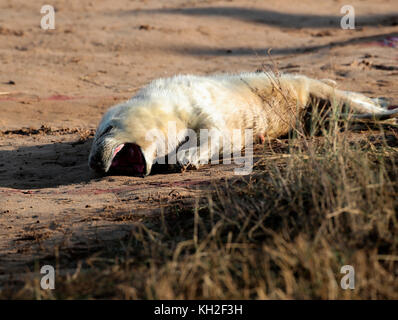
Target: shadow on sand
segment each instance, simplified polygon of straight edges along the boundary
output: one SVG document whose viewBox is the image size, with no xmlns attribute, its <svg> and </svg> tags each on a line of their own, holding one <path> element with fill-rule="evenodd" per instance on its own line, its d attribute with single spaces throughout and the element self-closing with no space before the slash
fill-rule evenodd
<svg viewBox="0 0 398 320">
<path fill-rule="evenodd" d="M 298 14 L 287 13 L 270 10 L 241 7 L 232 7 L 223 6 L 219 7 L 202 7 L 180 8 L 169 8 L 121 11 L 116 14 L 121 16 L 128 15 L 155 14 L 162 14 L 183 15 L 203 17 L 210 17 L 217 18 L 222 17 L 231 18 L 244 21 L 269 25 L 284 28 L 290 28 L 294 29 L 301 28 L 341 28 L 340 22 L 343 15 L 338 14 L 334 15 Z M 398 25 L 398 13 L 367 15 L 361 16 L 357 15 L 355 19 L 357 27 L 372 26 L 393 26 Z M 336 13 L 339 13 L 339 7 L 336 7 Z"/>
</svg>

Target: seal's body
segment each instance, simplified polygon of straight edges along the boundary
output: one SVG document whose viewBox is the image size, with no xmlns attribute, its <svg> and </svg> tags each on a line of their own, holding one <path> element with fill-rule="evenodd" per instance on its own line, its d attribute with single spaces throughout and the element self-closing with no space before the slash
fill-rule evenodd
<svg viewBox="0 0 398 320">
<path fill-rule="evenodd" d="M 252 129 L 253 135 L 261 140 L 275 138 L 289 132 L 306 109 L 313 97 L 348 106 L 356 113 L 356 117 L 370 118 L 377 117 L 392 117 L 398 114 L 398 110 L 388 110 L 381 105 L 383 101 L 379 99 L 371 99 L 361 94 L 335 89 L 333 80 L 316 80 L 300 75 L 281 74 L 277 76 L 271 73 L 261 72 L 231 75 L 197 76 L 187 75 L 155 80 L 139 91 L 136 96 L 124 103 L 112 107 L 104 116 L 96 132 L 89 159 L 90 168 L 100 172 L 106 172 L 112 167 L 125 168 L 129 173 L 149 174 L 155 159 L 166 154 L 159 154 L 159 142 L 148 138 L 148 133 L 155 129 L 168 137 L 169 122 L 175 123 L 178 134 L 175 141 L 165 141 L 169 148 L 178 148 L 185 139 L 187 130 L 198 132 L 202 129 L 221 131 Z M 210 153 L 205 157 L 211 157 Z"/>
</svg>

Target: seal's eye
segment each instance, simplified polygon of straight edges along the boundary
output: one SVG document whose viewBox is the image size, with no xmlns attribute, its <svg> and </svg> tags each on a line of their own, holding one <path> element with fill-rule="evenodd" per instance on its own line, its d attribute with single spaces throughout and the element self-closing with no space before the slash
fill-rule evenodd
<svg viewBox="0 0 398 320">
<path fill-rule="evenodd" d="M 112 126 L 108 126 L 101 134 L 98 138 L 99 138 L 105 135 L 110 132 L 113 128 Z"/>
</svg>

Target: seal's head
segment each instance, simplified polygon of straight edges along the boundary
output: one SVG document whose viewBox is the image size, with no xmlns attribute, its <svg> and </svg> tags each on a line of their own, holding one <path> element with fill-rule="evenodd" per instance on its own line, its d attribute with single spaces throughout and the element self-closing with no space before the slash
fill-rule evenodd
<svg viewBox="0 0 398 320">
<path fill-rule="evenodd" d="M 104 116 L 97 129 L 93 142 L 89 158 L 89 167 L 98 173 L 104 174 L 110 172 L 132 175 L 141 175 L 139 176 L 148 175 L 151 167 L 147 162 L 143 151 L 140 145 L 136 144 L 131 133 L 131 129 L 127 125 L 129 110 L 129 105 L 123 104 L 111 108 Z"/>
</svg>

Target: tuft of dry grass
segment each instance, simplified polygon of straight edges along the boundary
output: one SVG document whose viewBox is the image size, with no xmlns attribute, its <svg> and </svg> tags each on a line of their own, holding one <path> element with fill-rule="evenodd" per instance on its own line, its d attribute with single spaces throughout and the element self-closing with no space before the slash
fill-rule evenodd
<svg viewBox="0 0 398 320">
<path fill-rule="evenodd" d="M 289 137 L 266 143 L 260 152 L 252 175 L 231 180 L 215 185 L 190 208 L 176 205 L 157 217 L 148 218 L 132 224 L 131 237 L 105 247 L 96 254 L 84 257 L 75 272 L 56 276 L 56 290 L 50 291 L 40 290 L 38 279 L 27 279 L 22 286 L 3 289 L 0 297 L 27 298 L 58 298 L 181 299 L 398 299 L 398 131 L 395 125 L 375 124 L 369 129 L 366 124 L 354 124 L 332 116 L 327 120 L 313 111 L 309 128 L 298 128 L 300 134 L 293 132 Z M 340 268 L 349 264 L 355 268 L 355 290 L 342 290 Z"/>
</svg>

